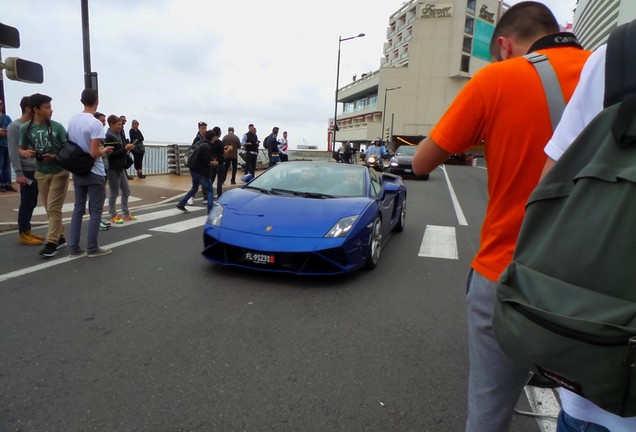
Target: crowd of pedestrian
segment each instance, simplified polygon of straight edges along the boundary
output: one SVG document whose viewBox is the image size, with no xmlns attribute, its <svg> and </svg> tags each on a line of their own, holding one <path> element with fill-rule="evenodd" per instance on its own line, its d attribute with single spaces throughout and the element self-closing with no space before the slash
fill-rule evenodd
<svg viewBox="0 0 636 432">
<path fill-rule="evenodd" d="M 239 138 L 232 126 L 228 127 L 227 132 L 221 139 L 221 128 L 217 125 L 210 131 L 206 122 L 200 121 L 198 125 L 198 130 L 188 154 L 188 164 L 192 180 L 192 187 L 176 205 L 181 211 L 188 212 L 186 205 L 193 205 L 195 196 L 200 186 L 203 194 L 203 202 L 211 209 L 214 197 L 214 193 L 209 190 L 216 183 L 216 198 L 220 197 L 230 169 L 231 173 L 230 184 L 236 184 L 236 176 L 238 169 L 238 158 L 242 157 L 244 161 L 244 175 L 240 179 L 247 181 L 254 177 L 261 142 L 258 138 L 257 131 L 253 124 L 248 124 L 248 130 Z M 279 128 L 274 126 L 272 131 L 265 139 L 263 143 L 263 149 L 267 151 L 270 167 L 280 162 L 288 162 L 288 132 L 284 130 L 282 138 L 278 138 Z"/>
<path fill-rule="evenodd" d="M 18 213 L 18 240 L 20 245 L 37 246 L 44 245 L 39 254 L 47 258 L 55 256 L 59 250 L 67 246 L 62 219 L 62 210 L 71 177 L 74 185 L 75 202 L 69 240 L 71 257 L 86 254 L 90 257 L 107 255 L 111 252 L 98 246 L 97 231 L 107 230 L 111 223 L 121 223 L 136 219 L 127 206 L 130 189 L 126 172 L 130 165 L 134 165 L 139 179 L 143 179 L 144 136 L 139 129 L 139 122 L 135 119 L 129 133 L 132 141 L 127 137 L 123 127 L 126 121 L 125 116 L 110 115 L 107 120 L 105 115 L 97 111 L 99 101 L 97 91 L 87 89 L 82 92 L 80 100 L 84 107 L 83 111 L 70 119 L 67 128 L 52 118 L 52 97 L 38 93 L 23 97 L 20 102 L 21 117 L 13 121 L 6 115 L 1 101 L 2 111 L 0 137 L 0 192 L 16 192 L 11 183 L 11 166 L 14 171 L 20 194 L 20 203 Z M 73 142 L 95 159 L 90 173 L 82 176 L 69 173 L 57 162 L 56 155 L 66 141 Z M 37 235 L 32 231 L 31 220 L 39 197 L 47 213 L 48 221 L 46 236 Z M 90 216 L 87 249 L 81 248 L 79 244 L 82 217 L 86 210 L 87 199 Z M 107 181 L 110 189 L 109 201 L 110 220 L 102 219 Z M 122 216 L 118 214 L 115 207 L 120 191 Z M 108 131 L 103 130 L 108 121 Z"/>
</svg>

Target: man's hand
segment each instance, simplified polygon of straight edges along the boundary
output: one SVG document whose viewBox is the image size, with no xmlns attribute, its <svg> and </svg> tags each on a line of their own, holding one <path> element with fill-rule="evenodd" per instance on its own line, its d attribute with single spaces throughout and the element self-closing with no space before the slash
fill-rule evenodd
<svg viewBox="0 0 636 432">
<path fill-rule="evenodd" d="M 16 182 L 21 185 L 26 185 L 28 180 L 27 178 L 23 176 L 18 176 L 20 177 L 16 177 Z"/>
<path fill-rule="evenodd" d="M 35 150 L 29 149 L 24 149 L 20 147 L 21 148 L 18 148 L 19 155 L 25 158 L 35 158 L 36 154 Z"/>
</svg>

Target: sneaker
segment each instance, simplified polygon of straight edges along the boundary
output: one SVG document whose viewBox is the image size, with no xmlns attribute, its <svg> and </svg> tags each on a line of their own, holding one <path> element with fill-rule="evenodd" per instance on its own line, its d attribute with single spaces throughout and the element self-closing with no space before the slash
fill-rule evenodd
<svg viewBox="0 0 636 432">
<path fill-rule="evenodd" d="M 77 249 L 79 250 L 72 250 L 69 252 L 69 256 L 74 258 L 77 257 L 81 257 L 85 255 L 86 254 L 86 250 L 82 248 Z"/>
<path fill-rule="evenodd" d="M 110 221 L 111 224 L 122 224 L 124 222 L 122 218 L 121 218 L 117 215 L 115 215 Z"/>
<path fill-rule="evenodd" d="M 183 212 L 189 212 L 186 208 L 185 206 L 181 206 L 180 204 L 177 204 L 176 207 Z"/>
<path fill-rule="evenodd" d="M 58 250 L 63 248 L 67 246 L 67 243 L 64 236 L 63 235 L 59 237 L 59 242 L 58 240 L 57 248 Z"/>
<path fill-rule="evenodd" d="M 105 219 L 101 219 L 101 224 L 106 225 L 110 227 L 111 225 L 112 224 L 108 221 L 110 220 Z"/>
<path fill-rule="evenodd" d="M 87 253 L 87 257 L 91 258 L 92 257 L 99 257 L 109 255 L 113 252 L 111 251 L 113 250 L 100 248 L 98 247 L 95 251 L 89 252 Z"/>
<path fill-rule="evenodd" d="M 101 223 L 100 221 L 99 231 L 105 231 L 109 230 L 109 229 L 111 225 L 110 223 L 105 223 L 102 221 Z"/>
<path fill-rule="evenodd" d="M 124 216 L 122 220 L 125 222 L 127 222 L 137 220 L 137 217 L 135 215 L 131 214 L 127 215 L 129 216 Z"/>
<path fill-rule="evenodd" d="M 191 205 L 190 206 L 194 205 L 194 201 L 193 197 L 190 197 L 187 202 L 187 205 Z"/>
<path fill-rule="evenodd" d="M 34 233 L 30 230 L 29 230 L 25 232 L 31 237 L 37 240 L 39 240 L 43 242 L 45 239 L 45 237 L 43 236 L 38 235 Z"/>
<path fill-rule="evenodd" d="M 44 247 L 39 253 L 41 255 L 48 258 L 48 257 L 52 257 L 56 255 L 57 253 L 58 245 L 55 243 L 51 242 L 47 242 Z"/>
<path fill-rule="evenodd" d="M 24 245 L 42 245 L 44 241 L 36 239 L 35 237 L 31 236 L 29 232 L 28 231 L 26 232 L 20 232 L 19 235 L 19 244 Z"/>
</svg>

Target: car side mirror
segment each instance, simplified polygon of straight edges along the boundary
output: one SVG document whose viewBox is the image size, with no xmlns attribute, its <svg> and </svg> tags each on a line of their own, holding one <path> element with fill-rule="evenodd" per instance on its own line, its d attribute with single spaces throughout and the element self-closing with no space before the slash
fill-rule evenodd
<svg viewBox="0 0 636 432">
<path fill-rule="evenodd" d="M 401 191 L 401 187 L 399 185 L 392 183 L 386 183 L 384 186 L 384 192 L 388 194 L 397 194 Z"/>
</svg>

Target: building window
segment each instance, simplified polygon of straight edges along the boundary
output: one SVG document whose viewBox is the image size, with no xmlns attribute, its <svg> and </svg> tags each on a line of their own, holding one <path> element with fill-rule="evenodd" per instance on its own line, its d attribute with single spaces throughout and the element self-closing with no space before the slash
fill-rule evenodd
<svg viewBox="0 0 636 432">
<path fill-rule="evenodd" d="M 467 0 L 467 12 L 470 14 L 475 15 L 476 7 L 476 0 Z"/>
<path fill-rule="evenodd" d="M 463 52 L 466 53 L 470 54 L 472 49 L 472 38 L 468 36 L 464 36 L 463 43 Z"/>
<path fill-rule="evenodd" d="M 465 29 L 464 30 L 465 34 L 473 35 L 474 31 L 474 22 L 475 22 L 474 18 L 468 17 L 466 17 L 465 25 Z"/>
<path fill-rule="evenodd" d="M 460 69 L 461 72 L 469 73 L 470 63 L 470 56 L 464 55 L 462 55 Z"/>
</svg>

